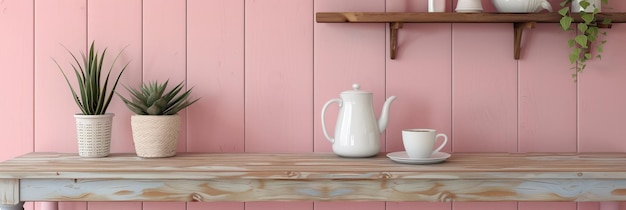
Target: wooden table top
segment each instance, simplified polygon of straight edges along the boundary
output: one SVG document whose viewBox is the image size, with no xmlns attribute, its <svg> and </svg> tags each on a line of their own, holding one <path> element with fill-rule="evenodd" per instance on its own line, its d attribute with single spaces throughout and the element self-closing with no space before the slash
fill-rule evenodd
<svg viewBox="0 0 626 210">
<path fill-rule="evenodd" d="M 179 153 L 175 157 L 150 159 L 140 158 L 133 154 L 113 154 L 104 158 L 82 158 L 70 153 L 30 153 L 0 163 L 0 179 L 87 179 L 114 179 L 118 178 L 129 179 L 274 179 L 352 179 L 356 180 L 371 179 L 534 179 L 626 179 L 626 153 L 453 153 L 451 157 L 443 163 L 426 165 L 412 165 L 395 163 L 383 154 L 369 158 L 343 158 L 330 153 L 292 153 L 288 154 L 268 153 Z"/>
</svg>

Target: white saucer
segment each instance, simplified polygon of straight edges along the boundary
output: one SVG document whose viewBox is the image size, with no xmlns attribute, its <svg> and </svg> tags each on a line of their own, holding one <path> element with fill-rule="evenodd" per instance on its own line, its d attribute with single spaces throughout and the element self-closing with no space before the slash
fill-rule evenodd
<svg viewBox="0 0 626 210">
<path fill-rule="evenodd" d="M 386 156 L 392 160 L 399 163 L 412 164 L 431 164 L 443 162 L 451 156 L 450 154 L 443 152 L 438 152 L 432 155 L 431 157 L 427 158 L 412 158 L 408 157 L 406 151 L 398 151 L 400 152 L 396 152 L 388 153 Z"/>
</svg>

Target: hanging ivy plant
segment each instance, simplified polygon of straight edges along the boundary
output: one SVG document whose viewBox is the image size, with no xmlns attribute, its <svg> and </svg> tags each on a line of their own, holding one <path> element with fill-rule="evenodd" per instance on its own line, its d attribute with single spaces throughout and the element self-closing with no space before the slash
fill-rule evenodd
<svg viewBox="0 0 626 210">
<path fill-rule="evenodd" d="M 582 21 L 576 24 L 577 31 L 577 35 L 573 38 L 568 39 L 568 45 L 572 50 L 569 56 L 570 63 L 574 65 L 575 72 L 571 75 L 575 79 L 577 78 L 577 74 L 582 72 L 586 67 L 586 61 L 593 58 L 591 49 L 595 47 L 596 53 L 596 58 L 601 59 L 601 55 L 603 51 L 603 46 L 606 42 L 606 40 L 599 40 L 599 34 L 606 35 L 606 31 L 601 33 L 599 29 L 601 27 L 610 25 L 610 19 L 606 18 L 600 23 L 597 22 L 596 16 L 599 12 L 598 6 L 594 5 L 593 0 L 563 0 L 560 4 L 561 8 L 558 12 L 562 17 L 560 20 L 560 26 L 564 31 L 573 30 L 572 24 L 576 20 L 572 17 L 571 4 L 579 4 L 581 9 L 580 14 Z M 608 0 L 601 0 L 601 4 L 608 4 Z M 593 11 L 588 11 L 588 8 L 593 8 Z"/>
</svg>

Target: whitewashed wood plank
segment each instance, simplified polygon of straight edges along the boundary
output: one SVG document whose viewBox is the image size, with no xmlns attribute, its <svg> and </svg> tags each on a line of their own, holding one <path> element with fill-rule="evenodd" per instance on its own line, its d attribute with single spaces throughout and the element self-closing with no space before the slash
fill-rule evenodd
<svg viewBox="0 0 626 210">
<path fill-rule="evenodd" d="M 307 200 L 324 201 L 429 201 L 433 202 L 470 201 L 626 201 L 626 180 L 478 180 L 415 180 L 393 179 L 367 180 L 319 180 L 313 181 L 291 180 L 230 180 L 226 179 L 216 180 L 54 180 L 30 179 L 22 181 L 22 200 L 27 201 L 185 201 L 287 201 Z"/>
<path fill-rule="evenodd" d="M 14 205 L 19 203 L 20 199 L 19 192 L 20 192 L 19 185 L 19 180 L 15 179 L 0 179 L 0 194 L 1 204 Z"/>
<path fill-rule="evenodd" d="M 445 163 L 430 165 L 413 165 L 397 164 L 382 155 L 372 158 L 341 158 L 329 153 L 275 154 L 249 153 L 234 153 L 204 154 L 182 153 L 173 158 L 157 159 L 143 159 L 130 154 L 114 154 L 106 158 L 81 158 L 73 154 L 43 153 L 33 153 L 0 163 L 0 178 L 106 179 L 143 179 L 147 178 L 162 179 L 331 179 L 380 179 L 380 177 L 410 179 L 486 179 L 490 178 L 503 179 L 591 179 L 622 179 L 626 177 L 626 153 L 567 154 L 531 153 L 527 154 L 483 153 L 454 154 Z"/>
</svg>

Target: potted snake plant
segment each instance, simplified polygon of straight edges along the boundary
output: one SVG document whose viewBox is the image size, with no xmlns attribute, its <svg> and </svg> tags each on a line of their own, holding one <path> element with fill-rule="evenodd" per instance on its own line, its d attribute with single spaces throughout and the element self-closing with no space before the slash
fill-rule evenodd
<svg viewBox="0 0 626 210">
<path fill-rule="evenodd" d="M 586 61 L 593 58 L 592 51 L 591 49 L 595 48 L 596 52 L 595 58 L 601 59 L 601 55 L 606 40 L 599 40 L 599 34 L 606 35 L 606 32 L 600 33 L 599 27 L 600 28 L 610 27 L 611 20 L 607 18 L 600 22 L 598 22 L 596 15 L 600 12 L 601 4 L 608 4 L 608 0 L 563 0 L 560 4 L 561 8 L 558 12 L 562 17 L 560 21 L 561 28 L 566 31 L 573 30 L 574 19 L 571 14 L 574 12 L 579 13 L 582 20 L 583 21 L 576 24 L 578 31 L 577 35 L 573 38 L 568 39 L 568 44 L 572 51 L 568 56 L 570 63 L 574 65 L 575 72 L 571 75 L 575 79 L 577 78 L 577 74 L 582 72 L 586 67 Z"/>
<path fill-rule="evenodd" d="M 53 58 L 53 60 L 61 72 L 68 85 L 75 102 L 82 112 L 75 114 L 78 144 L 78 154 L 82 157 L 104 157 L 109 155 L 110 151 L 112 119 L 115 114 L 106 112 L 118 83 L 121 76 L 128 65 L 128 63 L 121 68 L 117 76 L 111 75 L 114 65 L 121 54 L 123 50 L 119 52 L 113 61 L 108 71 L 103 71 L 103 64 L 105 60 L 107 49 L 105 48 L 101 53 L 95 49 L 95 41 L 90 44 L 88 53 L 80 52 L 82 60 L 79 60 L 76 55 L 66 48 L 73 59 L 71 65 L 77 84 L 77 88 L 73 86 L 61 65 Z"/>
<path fill-rule="evenodd" d="M 170 90 L 166 91 L 169 80 L 163 83 L 156 82 L 144 83 L 138 88 L 131 88 L 125 87 L 131 95 L 128 99 L 117 93 L 125 104 L 135 115 L 131 116 L 131 126 L 136 153 L 138 157 L 150 158 L 171 157 L 175 155 L 179 137 L 181 120 L 177 112 L 183 109 L 199 100 L 199 99 L 190 100 L 189 97 L 192 89 L 182 92 L 183 86 L 183 81 Z"/>
</svg>

